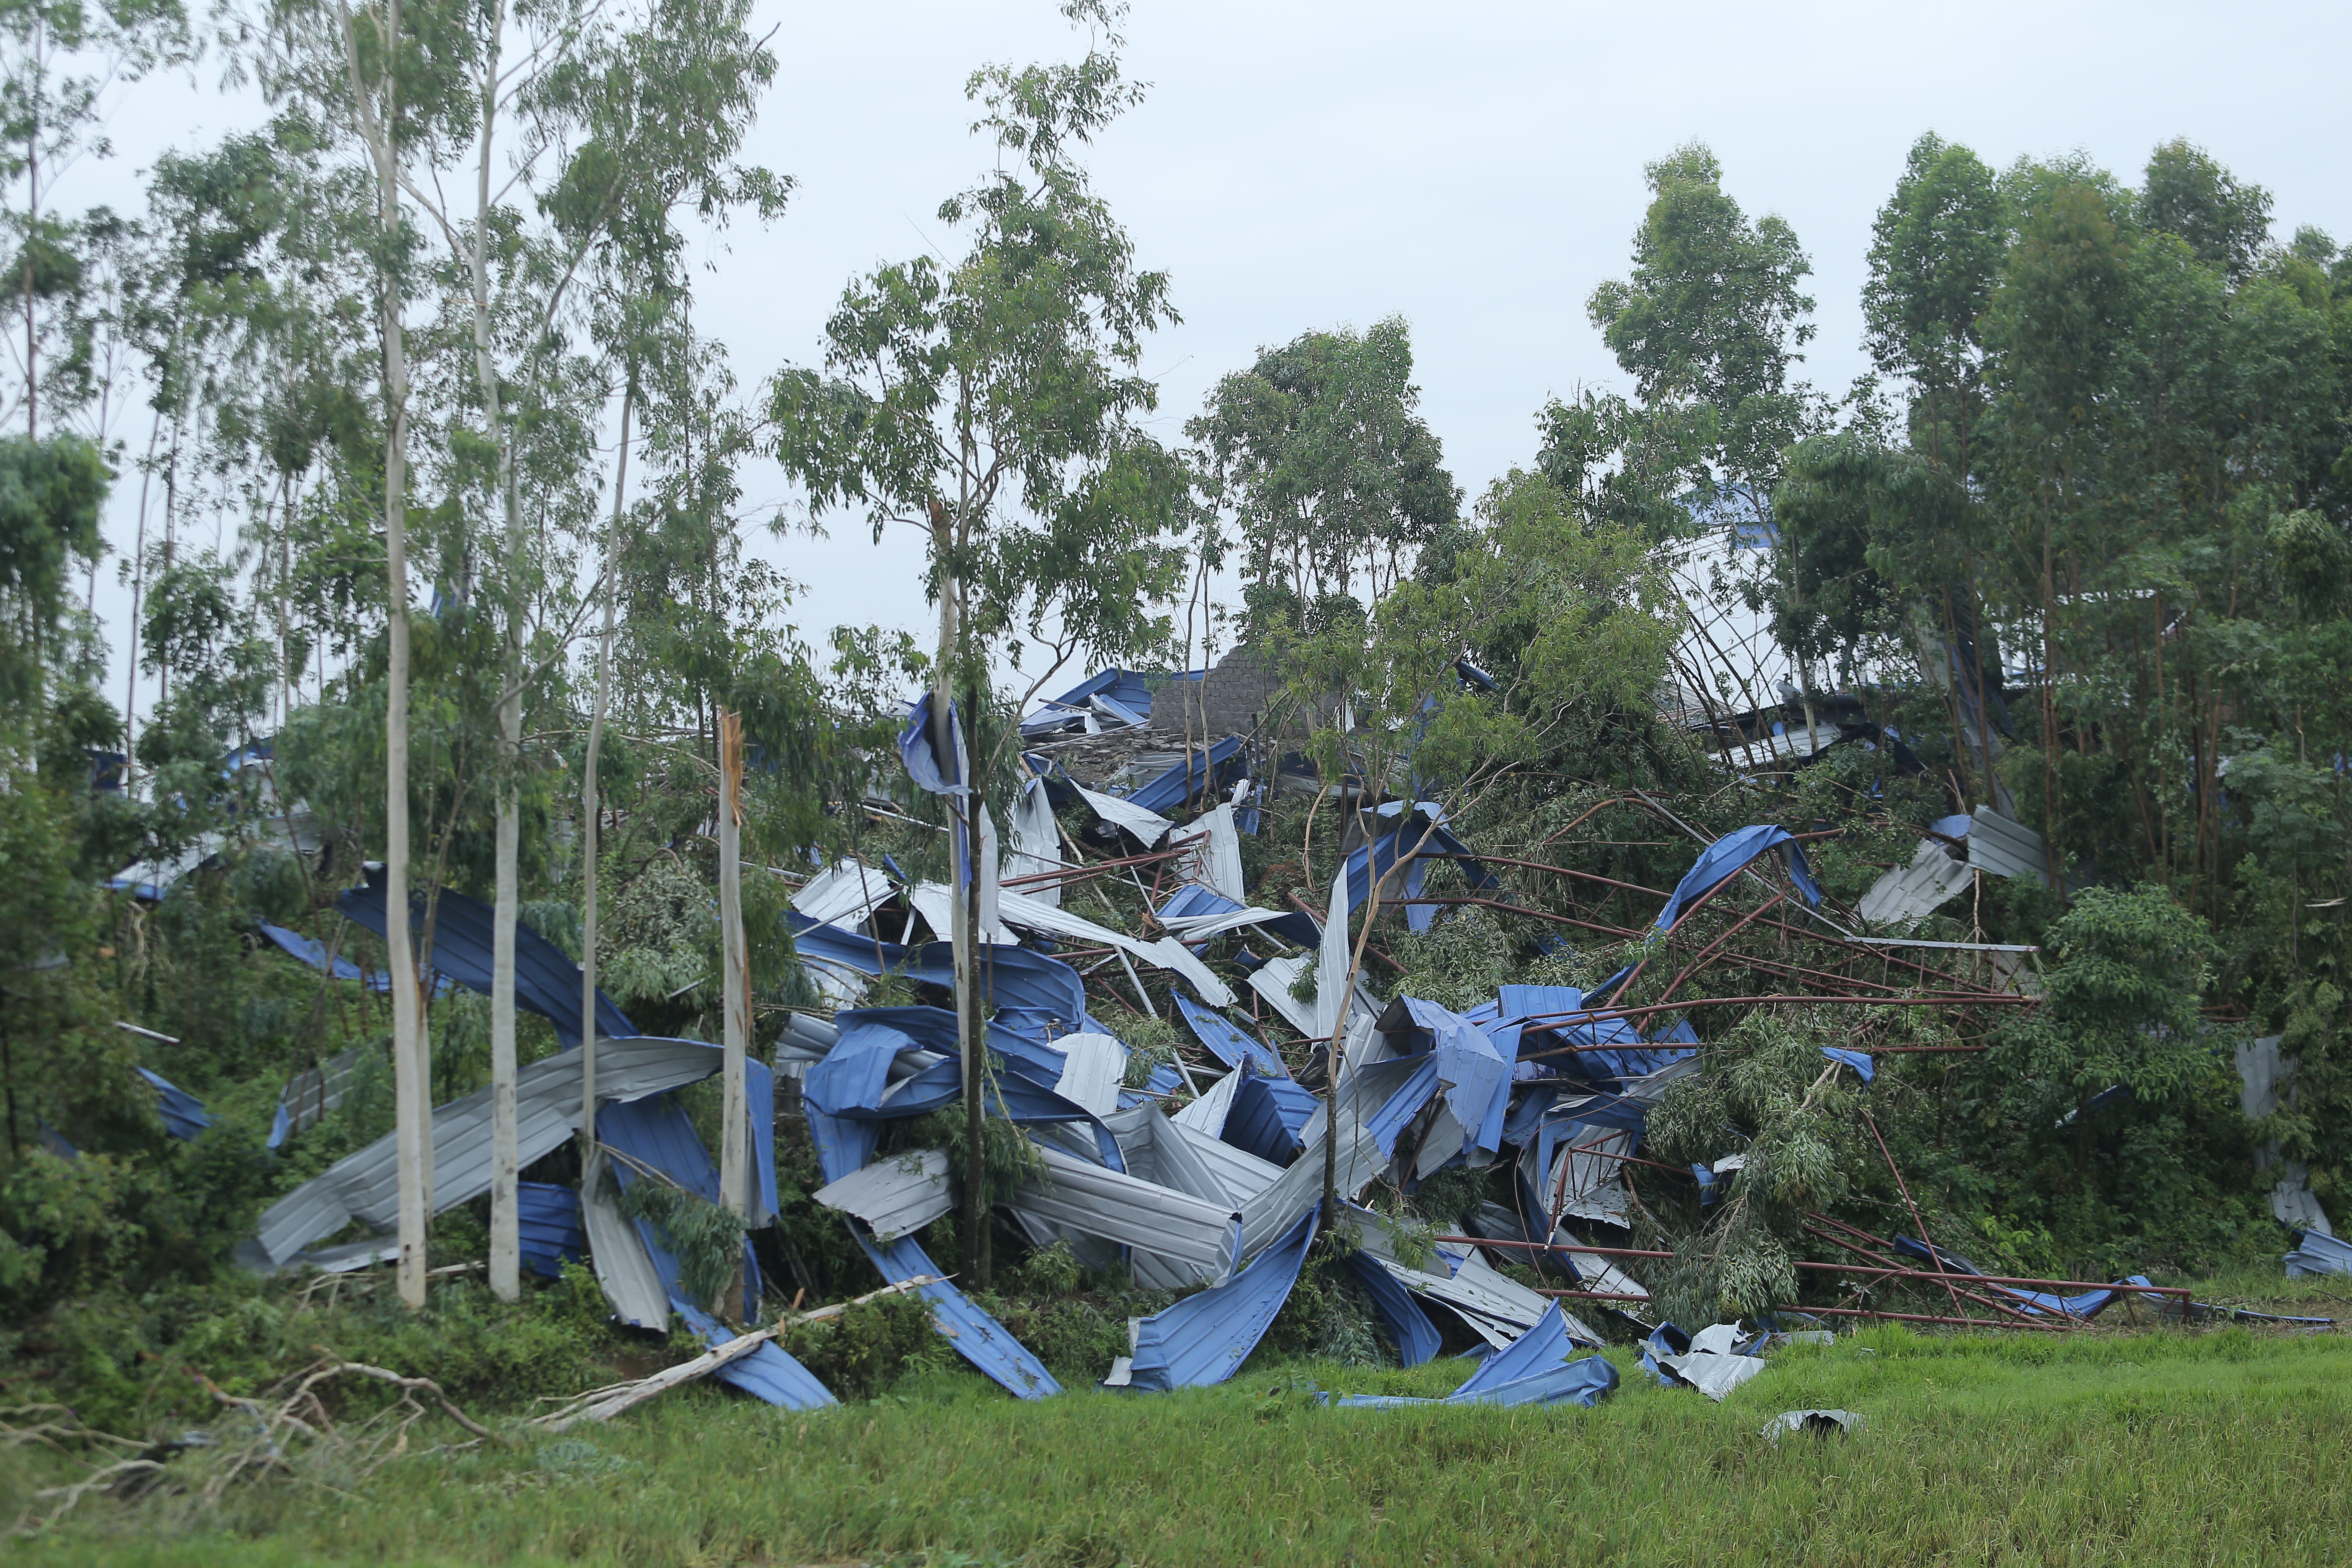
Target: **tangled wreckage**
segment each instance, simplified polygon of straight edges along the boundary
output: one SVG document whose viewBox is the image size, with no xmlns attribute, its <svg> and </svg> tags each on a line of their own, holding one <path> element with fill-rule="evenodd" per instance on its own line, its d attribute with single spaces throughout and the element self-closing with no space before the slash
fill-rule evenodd
<svg viewBox="0 0 2352 1568">
<path fill-rule="evenodd" d="M 1254 903 L 1242 853 L 1278 791 L 1327 788 L 1255 716 L 1264 686 L 1225 668 L 1191 677 L 1180 720 L 1154 726 L 1156 679 L 1109 669 L 1048 701 L 1022 725 L 1023 784 L 1003 830 L 984 813 L 954 843 L 946 883 L 846 858 L 793 879 L 788 925 L 822 1005 L 791 1014 L 772 1056 L 744 1069 L 754 1227 L 777 1213 L 776 1119 L 802 1121 L 824 1177 L 814 1201 L 839 1213 L 887 1289 L 919 1294 L 956 1353 L 1022 1399 L 1061 1392 L 1044 1363 L 961 1289 L 915 1237 L 961 1204 L 961 1151 L 884 1147 L 886 1126 L 962 1104 L 971 1082 L 1020 1140 L 1019 1179 L 992 1201 L 1020 1236 L 1174 1299 L 1128 1324 L 1128 1352 L 1099 1370 L 1103 1387 L 1157 1392 L 1229 1379 L 1258 1346 L 1325 1237 L 1404 1365 L 1468 1343 L 1479 1367 L 1444 1403 L 1593 1403 L 1617 1383 L 1597 1322 L 1636 1342 L 1650 1374 L 1719 1399 L 1761 1368 L 1765 1351 L 1859 1318 L 2063 1333 L 2120 1301 L 2179 1319 L 2210 1310 L 2145 1277 L 2083 1282 L 1990 1275 L 1933 1239 L 1891 1154 L 1885 1156 L 1911 1224 L 1882 1235 L 1815 1212 L 1804 1223 L 1822 1257 L 1793 1262 L 1807 1299 L 1690 1334 L 1657 1313 L 1651 1286 L 1684 1255 L 1635 1245 L 1634 1167 L 1685 1184 L 1702 1208 L 1736 1191 L 1743 1154 L 1683 1166 L 1643 1157 L 1645 1128 L 1671 1085 L 1700 1071 L 1700 1023 L 1727 1008 L 1937 1009 L 1980 1020 L 2035 1003 L 2026 949 L 1895 935 L 1975 875 L 2047 876 L 2034 834 L 1990 807 L 1943 820 L 1853 909 L 1823 893 L 1800 834 L 1762 823 L 1709 836 L 1639 790 L 1609 798 L 1687 847 L 1687 868 L 1672 888 L 1644 887 L 1550 863 L 1475 855 L 1437 800 L 1389 800 L 1353 811 L 1324 905 Z M 520 1073 L 517 1157 L 525 1167 L 593 1125 L 592 1157 L 579 1187 L 523 1184 L 524 1260 L 545 1273 L 584 1258 L 623 1322 L 664 1331 L 677 1319 L 713 1348 L 705 1371 L 772 1404 L 807 1408 L 835 1397 L 757 1321 L 761 1268 L 749 1244 L 723 1301 L 697 1299 L 656 1221 L 625 1214 L 615 1195 L 648 1181 L 718 1202 L 720 1173 L 677 1095 L 722 1068 L 719 1046 L 642 1036 L 607 997 L 584 1018 L 578 965 L 524 927 L 517 963 L 517 1005 L 549 1019 L 564 1048 Z M 1633 955 L 1597 984 L 1507 984 L 1463 1011 L 1366 983 L 1367 920 L 1387 905 L 1416 933 L 1483 909 L 1584 931 Z M 254 1268 L 355 1268 L 392 1256 L 396 1155 L 389 1134 L 278 1201 L 241 1254 Z M 489 1190 L 493 1136 L 487 1089 L 436 1110 L 431 1187 L 436 1213 Z M 441 890 L 425 957 L 443 984 L 489 988 L 491 911 Z M 1894 1043 L 1862 1031 L 1820 1051 L 1819 1081 L 1864 1095 L 1887 1053 L 1982 1050 L 1982 1045 Z M 912 707 L 899 746 L 910 784 L 940 796 L 961 793 L 966 760 L 938 753 L 929 699 Z M 339 1058 L 286 1086 L 273 1145 L 340 1105 L 352 1066 Z M 1380 1202 L 1454 1170 L 1486 1173 L 1497 1200 L 1422 1218 Z M 2352 1258 L 2292 1180 L 2275 1201 L 2305 1232 L 2289 1268 L 2344 1269 Z M 1789 750 L 1759 712 L 1700 720 L 1734 767 Z M 1178 1025 L 1175 1052 L 1140 1059 L 1100 1012 Z M 2252 1115 L 2277 1069 L 2275 1040 L 2240 1051 Z M 371 978 L 295 933 L 268 932 L 292 957 L 363 984 Z M 341 911 L 381 935 L 389 919 L 382 886 L 345 891 Z M 1716 995 L 1703 980 L 1731 955 L 1774 987 Z M 965 1029 L 950 933 L 962 915 L 974 937 Z M 1109 883 L 1140 919 L 1084 895 Z M 594 1046 L 593 1106 L 579 1059 L 583 1039 Z M 1516 889 L 1531 878 L 1553 891 L 1542 908 Z M 320 1247 L 357 1223 L 370 1237 Z"/>
</svg>

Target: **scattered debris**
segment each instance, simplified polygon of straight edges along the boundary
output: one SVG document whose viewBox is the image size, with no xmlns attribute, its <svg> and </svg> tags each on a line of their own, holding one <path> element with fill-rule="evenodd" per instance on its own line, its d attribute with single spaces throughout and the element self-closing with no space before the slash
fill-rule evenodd
<svg viewBox="0 0 2352 1568">
<path fill-rule="evenodd" d="M 1828 1409 L 1790 1410 L 1777 1415 L 1761 1429 L 1759 1436 L 1777 1444 L 1781 1437 L 1800 1433 L 1821 1438 L 1835 1435 L 1848 1435 L 1862 1429 L 1864 1419 L 1862 1415 L 1850 1411 Z"/>
</svg>

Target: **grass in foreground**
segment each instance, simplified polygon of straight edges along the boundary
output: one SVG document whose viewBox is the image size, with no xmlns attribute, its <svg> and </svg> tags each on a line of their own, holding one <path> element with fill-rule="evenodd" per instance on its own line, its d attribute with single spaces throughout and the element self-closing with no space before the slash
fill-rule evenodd
<svg viewBox="0 0 2352 1568">
<path fill-rule="evenodd" d="M 1373 1373 L 1308 1363 L 1248 1368 L 1228 1386 L 1155 1397 L 1082 1393 L 1023 1405 L 963 1373 L 928 1374 L 887 1399 L 799 1416 L 690 1389 L 583 1434 L 450 1456 L 409 1456 L 350 1497 L 301 1483 L 246 1490 L 210 1514 L 175 1500 L 97 1506 L 48 1539 L 9 1547 L 25 1563 L 572 1563 L 649 1564 L 1279 1563 L 2342 1563 L 2352 1514 L 2352 1336 L 2275 1334 L 2235 1328 L 2052 1338 L 1926 1337 L 1887 1329 L 1785 1352 L 1722 1405 L 1651 1383 L 1614 1351 L 1625 1382 L 1600 1410 L 1329 1410 L 1304 1392 L 1308 1384 L 1353 1392 L 1440 1393 L 1464 1375 L 1463 1363 Z M 1858 1438 L 1763 1442 L 1757 1429 L 1781 1409 L 1841 1406 L 1868 1417 Z M 14 1511 L 47 1472 L 21 1457 L 0 1476 L 0 1504 Z"/>
</svg>

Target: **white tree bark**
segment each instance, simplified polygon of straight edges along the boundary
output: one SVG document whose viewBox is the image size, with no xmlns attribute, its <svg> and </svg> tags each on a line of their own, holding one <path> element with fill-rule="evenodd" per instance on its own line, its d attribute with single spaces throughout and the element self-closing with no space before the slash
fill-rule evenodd
<svg viewBox="0 0 2352 1568">
<path fill-rule="evenodd" d="M 635 386 L 633 379 L 625 387 L 621 413 L 614 509 L 602 575 L 604 600 L 594 703 L 585 751 L 582 788 L 583 951 L 583 1002 L 582 1023 L 583 1120 L 581 1128 L 583 1171 L 593 1169 L 593 1156 L 596 1142 L 596 1022 L 600 833 L 599 773 L 602 741 L 609 707 L 611 640 L 614 629 L 617 558 L 619 554 Z"/>
<path fill-rule="evenodd" d="M 432 1149 L 429 1048 L 424 1036 L 416 961 L 409 924 L 408 713 L 410 649 L 404 505 L 407 374 L 402 319 L 403 299 L 394 257 L 401 225 L 396 80 L 387 66 L 377 100 L 362 76 L 357 29 L 347 5 L 337 6 L 358 128 L 369 150 L 377 180 L 381 289 L 380 314 L 386 416 L 383 504 L 388 588 L 385 849 L 387 959 L 393 1008 L 400 1295 L 404 1305 L 415 1310 L 425 1305 Z M 386 0 L 381 20 L 384 38 L 400 37 L 400 0 Z"/>
</svg>

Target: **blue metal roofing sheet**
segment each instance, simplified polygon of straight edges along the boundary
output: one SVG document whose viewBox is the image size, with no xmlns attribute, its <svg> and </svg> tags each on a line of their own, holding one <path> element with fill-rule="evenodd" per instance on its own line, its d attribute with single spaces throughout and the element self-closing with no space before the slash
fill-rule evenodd
<svg viewBox="0 0 2352 1568">
<path fill-rule="evenodd" d="M 935 1326 L 971 1363 L 1020 1398 L 1039 1399 L 1061 1393 L 1061 1387 L 1041 1363 L 998 1322 L 942 1278 L 917 1290 L 931 1305 Z M 851 1232 L 887 1279 L 898 1284 L 921 1275 L 940 1276 L 944 1273 L 911 1237 L 903 1237 L 880 1248 L 854 1224 Z"/>
<path fill-rule="evenodd" d="M 542 935 L 518 921 L 515 945 L 515 998 L 517 1005 L 548 1018 L 566 1049 L 579 1045 L 583 977 L 578 965 Z M 470 989 L 488 995 L 492 986 L 494 911 L 480 901 L 445 887 L 435 900 L 432 950 L 419 954 L 420 962 Z M 347 889 L 338 897 L 337 909 L 380 937 L 387 932 L 386 891 L 377 868 L 370 868 L 366 886 Z M 596 1006 L 596 1026 L 601 1036 L 618 1038 L 641 1033 L 614 1002 L 599 991 Z M 412 893 L 411 929 L 421 942 L 425 917 L 425 896 Z"/>
<path fill-rule="evenodd" d="M 1125 1386 L 1153 1391 L 1213 1384 L 1229 1379 L 1247 1359 L 1295 1286 L 1316 1232 L 1319 1209 L 1309 1209 L 1288 1232 L 1227 1282 L 1184 1298 L 1165 1310 L 1130 1324 L 1134 1349 Z"/>
</svg>

